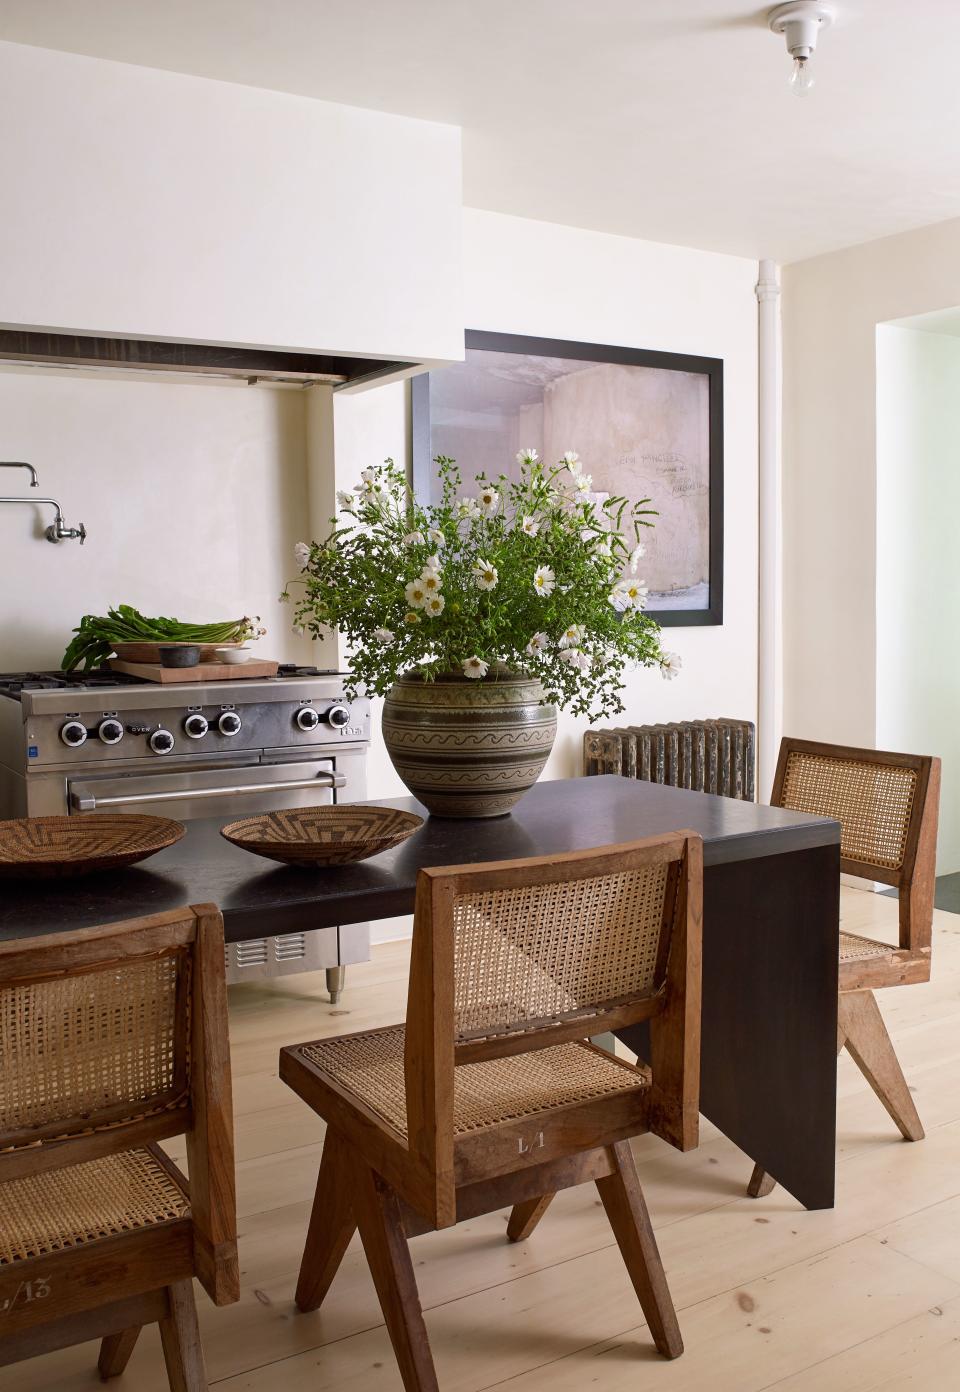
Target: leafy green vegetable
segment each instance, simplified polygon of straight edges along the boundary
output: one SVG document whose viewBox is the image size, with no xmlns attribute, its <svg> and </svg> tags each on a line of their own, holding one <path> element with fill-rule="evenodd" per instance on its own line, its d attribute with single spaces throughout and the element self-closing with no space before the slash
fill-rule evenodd
<svg viewBox="0 0 960 1392">
<path fill-rule="evenodd" d="M 84 615 L 62 659 L 63 670 L 71 671 L 82 662 L 85 671 L 98 666 L 111 656 L 117 643 L 134 642 L 184 642 L 204 645 L 241 642 L 265 633 L 258 616 L 211 624 L 192 624 L 168 617 L 147 618 L 131 606 L 123 604 L 109 610 L 107 616 Z"/>
</svg>

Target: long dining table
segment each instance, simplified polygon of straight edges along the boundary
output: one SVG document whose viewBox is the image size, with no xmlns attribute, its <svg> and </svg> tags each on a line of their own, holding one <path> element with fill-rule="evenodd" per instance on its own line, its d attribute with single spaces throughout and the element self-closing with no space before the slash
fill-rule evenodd
<svg viewBox="0 0 960 1392">
<path fill-rule="evenodd" d="M 613 776 L 539 782 L 508 816 L 481 821 L 433 818 L 412 798 L 376 800 L 424 815 L 424 825 L 399 847 L 360 864 L 309 870 L 273 865 L 235 847 L 219 835 L 223 819 L 187 821 L 185 838 L 142 865 L 68 880 L 0 880 L 0 939 L 31 936 L 126 919 L 191 903 L 215 902 L 222 912 L 228 942 L 306 931 L 335 933 L 340 926 L 411 913 L 419 868 L 575 851 L 687 828 L 701 833 L 704 844 L 701 1112 L 807 1208 L 831 1207 L 834 1201 L 840 828 L 835 820 Z M 624 1043 L 642 1056 L 646 1044 L 642 1026 L 620 1032 Z"/>
</svg>

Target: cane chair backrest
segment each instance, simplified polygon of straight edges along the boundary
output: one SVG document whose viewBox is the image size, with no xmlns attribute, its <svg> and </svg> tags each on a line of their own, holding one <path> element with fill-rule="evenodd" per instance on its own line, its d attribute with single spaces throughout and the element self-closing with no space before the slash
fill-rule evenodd
<svg viewBox="0 0 960 1392">
<path fill-rule="evenodd" d="M 900 890 L 901 946 L 907 948 L 928 946 L 932 919 L 940 768 L 940 759 L 794 740 L 783 739 L 771 800 L 774 805 L 835 819 L 841 823 L 841 869 L 847 873 L 894 885 Z"/>
<path fill-rule="evenodd" d="M 123 1152 L 139 1151 L 164 1138 L 186 1134 L 196 1273 L 217 1304 L 237 1298 L 235 1185 L 222 919 L 215 906 L 203 905 L 113 925 L 0 944 L 0 1182 Z"/>
<path fill-rule="evenodd" d="M 448 1174 L 452 1163 L 454 1071 L 457 1066 L 529 1052 L 650 1019 L 653 1090 L 657 1098 L 655 1130 L 681 1149 L 695 1144 L 699 1085 L 700 940 L 702 889 L 702 841 L 695 833 L 679 832 L 628 844 L 550 857 L 421 871 L 417 888 L 405 1044 L 406 1111 L 410 1146 L 427 1170 Z"/>
</svg>

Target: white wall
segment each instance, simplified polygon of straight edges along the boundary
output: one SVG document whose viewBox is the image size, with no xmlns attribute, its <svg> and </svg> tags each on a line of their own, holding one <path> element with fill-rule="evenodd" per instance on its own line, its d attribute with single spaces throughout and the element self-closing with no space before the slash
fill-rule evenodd
<svg viewBox="0 0 960 1392">
<path fill-rule="evenodd" d="M 3 323 L 123 336 L 245 344 L 424 360 L 462 357 L 460 286 L 461 135 L 457 128 L 228 83 L 0 42 L 0 190 L 0 317 Z"/>
<path fill-rule="evenodd" d="M 957 581 L 957 519 L 960 514 L 960 337 L 882 325 L 877 332 L 877 412 L 876 743 L 879 748 L 939 753 L 943 763 L 938 869 L 941 874 L 960 870 L 960 646 L 960 586 Z"/>
<path fill-rule="evenodd" d="M 84 521 L 90 534 L 83 546 L 73 540 L 51 546 L 41 534 L 54 515 L 50 508 L 0 505 L 0 671 L 58 666 L 72 630 L 84 613 L 97 613 L 120 601 L 144 611 L 203 621 L 260 613 L 270 633 L 257 646 L 264 656 L 311 661 L 309 643 L 292 635 L 289 612 L 277 598 L 293 567 L 291 547 L 302 531 L 308 504 L 304 461 L 306 396 L 301 392 L 236 386 L 79 378 L 75 373 L 0 371 L 1 457 L 31 461 L 40 473 L 38 494 L 59 499 L 68 525 Z M 0 470 L 0 494 L 32 494 L 25 471 Z"/>
<path fill-rule="evenodd" d="M 672 684 L 649 670 L 633 674 L 625 694 L 627 713 L 615 723 L 641 723 L 721 715 L 755 719 L 757 686 L 757 323 L 755 262 L 472 210 L 464 210 L 464 294 L 466 327 L 714 356 L 725 360 L 725 618 L 723 626 L 666 630 L 666 644 L 683 656 L 684 670 Z M 391 386 L 355 397 L 335 397 L 338 486 L 351 487 L 363 467 L 390 454 L 399 459 L 408 456 L 408 423 L 403 387 Z M 546 777 L 567 777 L 579 772 L 584 720 L 563 716 Z M 370 764 L 370 796 L 387 796 L 402 791 L 378 740 Z"/>
<path fill-rule="evenodd" d="M 876 330 L 879 323 L 960 304 L 960 222 L 953 221 L 787 266 L 783 276 L 784 373 L 784 733 L 872 747 L 877 741 L 877 639 L 876 616 L 877 560 L 877 403 Z M 916 752 L 940 753 L 926 741 Z"/>
</svg>

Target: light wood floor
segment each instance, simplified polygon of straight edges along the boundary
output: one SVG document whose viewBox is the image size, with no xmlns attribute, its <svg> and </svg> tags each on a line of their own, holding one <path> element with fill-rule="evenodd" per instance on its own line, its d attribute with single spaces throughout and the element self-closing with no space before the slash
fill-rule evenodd
<svg viewBox="0 0 960 1392">
<path fill-rule="evenodd" d="M 779 1189 L 760 1202 L 742 1197 L 751 1163 L 707 1123 L 699 1150 L 682 1156 L 650 1136 L 637 1141 L 636 1154 L 687 1346 L 683 1358 L 669 1364 L 656 1357 L 592 1185 L 560 1196 L 534 1237 L 516 1248 L 506 1244 L 504 1213 L 414 1241 L 413 1254 L 443 1392 L 506 1387 L 511 1392 L 633 1392 L 637 1389 L 806 1392 L 948 1392 L 960 1383 L 960 915 L 936 914 L 933 982 L 880 993 L 880 1002 L 928 1133 L 923 1144 L 903 1143 L 847 1055 L 839 1067 L 838 1201 L 833 1211 L 808 1213 Z M 326 1005 L 319 977 L 303 976 L 265 990 L 247 986 L 232 993 L 231 1024 L 237 1127 L 242 1295 L 239 1305 L 217 1311 L 197 1289 L 209 1381 L 224 1392 L 397 1392 L 401 1385 L 361 1250 L 352 1246 L 321 1313 L 296 1314 L 292 1296 L 320 1151 L 322 1125 L 276 1078 L 280 1044 L 396 1020 L 403 1013 L 407 944 L 377 947 L 372 963 L 351 970 L 342 1007 Z M 93 1345 L 26 1362 L 0 1374 L 2 1392 L 77 1392 L 97 1386 Z M 867 892 L 844 889 L 843 919 L 850 930 L 895 938 L 896 902 Z M 156 1331 L 144 1334 L 117 1391 L 160 1392 L 167 1387 Z"/>
</svg>

